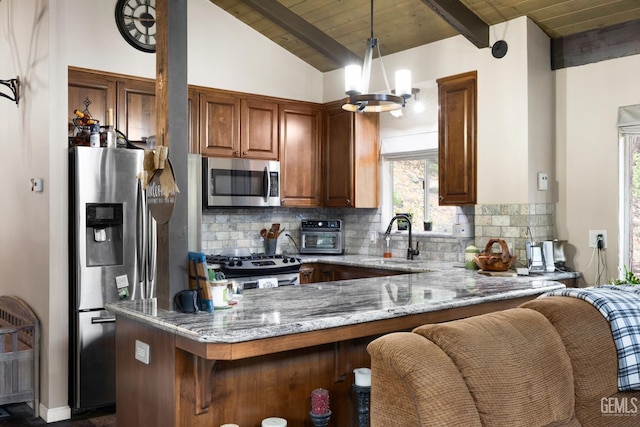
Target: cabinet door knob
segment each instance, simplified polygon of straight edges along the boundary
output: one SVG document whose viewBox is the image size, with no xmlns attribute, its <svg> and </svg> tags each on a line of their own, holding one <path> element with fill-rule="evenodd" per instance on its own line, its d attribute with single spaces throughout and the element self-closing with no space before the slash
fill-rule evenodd
<svg viewBox="0 0 640 427">
<path fill-rule="evenodd" d="M 248 152 L 247 151 L 243 151 L 242 154 L 243 156 L 247 156 L 248 154 Z"/>
<path fill-rule="evenodd" d="M 346 202 L 348 206 L 352 206 L 352 204 L 350 200 L 351 199 L 346 199 Z"/>
<path fill-rule="evenodd" d="M 439 200 L 441 201 L 444 200 L 444 196 L 439 196 Z"/>
<path fill-rule="evenodd" d="M 238 151 L 234 151 L 233 154 L 234 157 L 239 157 L 239 153 Z"/>
</svg>

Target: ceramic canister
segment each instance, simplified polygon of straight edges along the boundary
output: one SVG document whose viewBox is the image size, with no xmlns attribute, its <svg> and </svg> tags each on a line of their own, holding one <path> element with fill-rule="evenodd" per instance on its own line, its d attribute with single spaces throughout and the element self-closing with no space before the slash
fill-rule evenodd
<svg viewBox="0 0 640 427">
<path fill-rule="evenodd" d="M 478 269 L 478 267 L 474 260 L 474 257 L 479 253 L 479 249 L 473 245 L 469 245 L 465 250 L 465 267 L 468 269 L 473 270 Z"/>
</svg>

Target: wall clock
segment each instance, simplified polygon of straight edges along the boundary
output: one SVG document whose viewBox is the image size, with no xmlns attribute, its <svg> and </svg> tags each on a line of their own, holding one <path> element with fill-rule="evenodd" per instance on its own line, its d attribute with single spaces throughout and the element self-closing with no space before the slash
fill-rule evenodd
<svg viewBox="0 0 640 427">
<path fill-rule="evenodd" d="M 156 0 L 118 0 L 115 9 L 115 18 L 118 29 L 125 40 L 133 47 L 144 52 L 152 53 L 156 51 Z"/>
</svg>

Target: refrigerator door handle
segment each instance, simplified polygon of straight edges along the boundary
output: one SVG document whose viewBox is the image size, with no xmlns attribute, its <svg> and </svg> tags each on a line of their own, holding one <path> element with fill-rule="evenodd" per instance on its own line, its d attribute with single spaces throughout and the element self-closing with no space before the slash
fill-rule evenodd
<svg viewBox="0 0 640 427">
<path fill-rule="evenodd" d="M 155 292 L 157 260 L 157 223 L 147 206 L 148 224 L 148 244 L 146 249 L 148 258 L 146 265 L 146 289 L 147 293 L 146 298 L 156 298 Z"/>
<path fill-rule="evenodd" d="M 147 246 L 145 228 L 146 230 L 146 220 L 145 213 L 146 209 L 145 196 L 145 192 L 142 188 L 141 180 L 138 180 L 137 200 L 136 209 L 136 270 L 137 276 L 134 280 L 133 289 L 131 299 L 134 300 L 138 298 L 138 292 L 140 298 L 144 298 L 143 292 L 144 292 L 143 286 L 145 279 L 145 262 L 146 244 Z"/>
<path fill-rule="evenodd" d="M 106 317 L 99 316 L 95 317 L 92 317 L 91 319 L 91 323 L 93 324 L 110 323 L 114 323 L 116 322 L 116 318 L 114 316 L 112 317 Z"/>
</svg>

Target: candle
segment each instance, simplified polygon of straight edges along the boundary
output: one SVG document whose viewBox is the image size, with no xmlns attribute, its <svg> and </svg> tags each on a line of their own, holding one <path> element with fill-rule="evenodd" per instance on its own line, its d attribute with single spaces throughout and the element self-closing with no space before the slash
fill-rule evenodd
<svg viewBox="0 0 640 427">
<path fill-rule="evenodd" d="M 312 414 L 317 415 L 321 415 L 325 414 L 329 412 L 329 392 L 325 389 L 320 388 L 313 390 L 311 397 Z"/>
<path fill-rule="evenodd" d="M 358 386 L 367 387 L 371 387 L 371 370 L 368 368 L 358 368 L 354 370 L 355 376 L 355 384 Z"/>
</svg>

